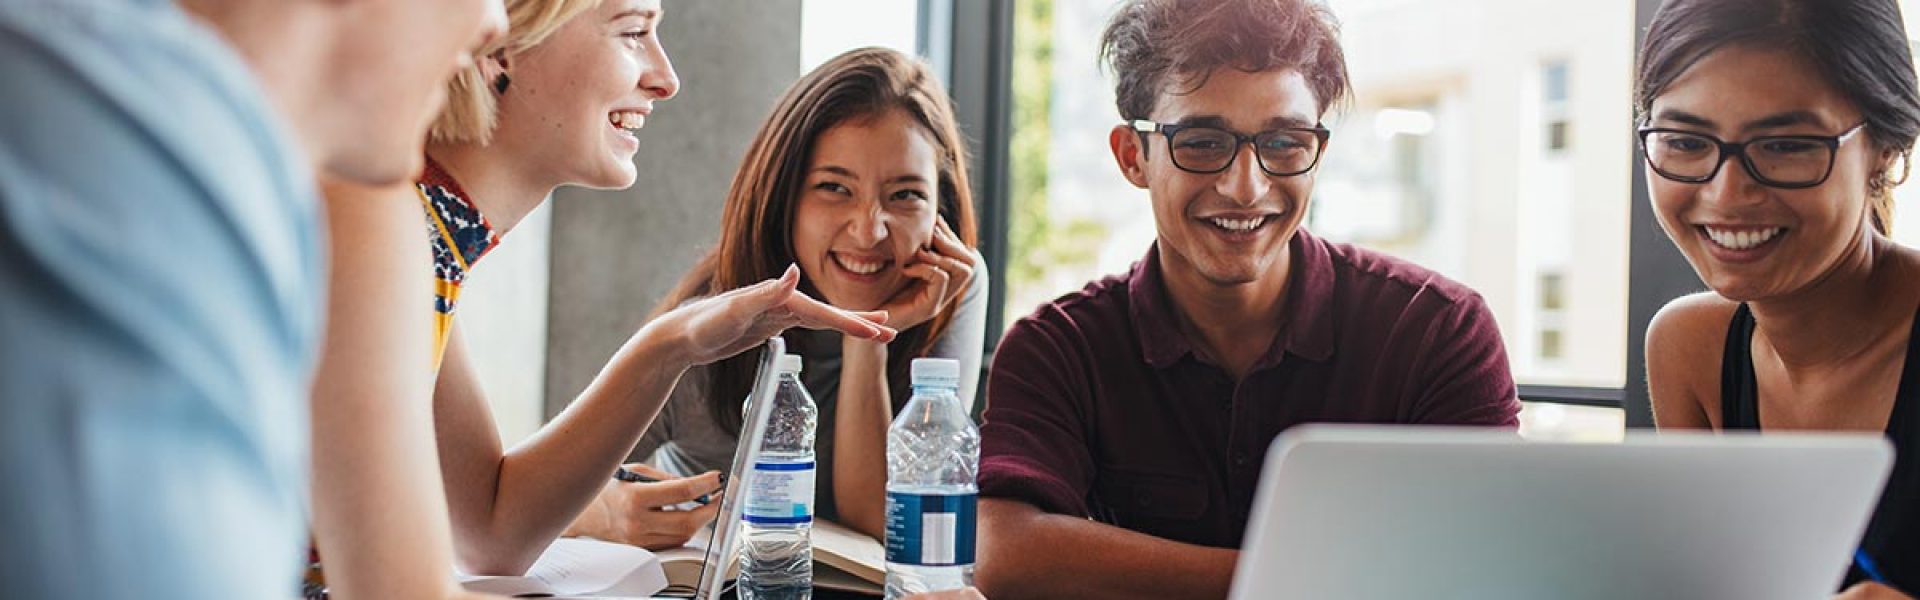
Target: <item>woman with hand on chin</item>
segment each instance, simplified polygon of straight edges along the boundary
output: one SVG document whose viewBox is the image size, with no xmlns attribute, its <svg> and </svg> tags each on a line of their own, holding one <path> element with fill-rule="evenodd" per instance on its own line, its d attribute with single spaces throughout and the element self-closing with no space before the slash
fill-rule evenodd
<svg viewBox="0 0 1920 600">
<path fill-rule="evenodd" d="M 366 408 L 338 418 L 340 429 L 380 430 L 392 413 L 416 410 L 404 397 L 425 394 L 422 375 L 433 369 L 431 430 L 391 444 L 413 444 L 403 456 L 418 456 L 437 448 L 439 473 L 430 465 L 372 466 L 384 474 L 360 476 L 352 488 L 318 492 L 355 498 L 370 511 L 385 499 L 436 497 L 442 490 L 450 514 L 456 562 L 469 574 L 517 574 L 524 571 L 600 491 L 688 368 L 736 355 L 791 327 L 824 328 L 881 344 L 894 338 L 883 312 L 849 312 L 812 300 L 800 291 L 799 269 L 783 264 L 755 282 L 656 316 L 629 339 L 578 399 L 528 440 L 504 449 L 454 318 L 465 273 L 559 185 L 622 189 L 635 183 L 635 134 L 656 102 L 672 98 L 680 85 L 658 37 L 663 14 L 659 0 L 509 0 L 507 34 L 477 51 L 474 62 L 449 84 L 449 106 L 432 128 L 419 183 L 398 193 L 421 211 L 411 226 L 423 234 L 418 253 L 335 263 L 349 276 L 394 283 L 375 271 L 416 273 L 421 285 L 431 264 L 436 296 L 366 320 L 385 319 L 387 333 L 433 323 L 431 362 L 422 343 L 420 360 L 371 361 L 342 358 L 320 377 L 338 376 L 340 402 L 358 402 Z M 647 490 L 652 502 L 624 514 L 656 531 L 655 545 L 678 545 L 713 516 L 712 510 L 657 511 L 720 488 L 717 473 L 684 480 L 623 485 Z M 335 305 L 366 307 L 375 300 L 343 290 L 335 292 Z M 396 190 L 335 189 L 337 195 L 362 194 L 393 201 Z M 377 351 L 396 334 L 368 337 L 361 346 Z M 351 232 L 335 243 L 355 247 Z"/>
<path fill-rule="evenodd" d="M 1890 240 L 1891 188 L 1906 180 L 1912 146 L 1920 132 L 1920 93 L 1896 0 L 1671 0 L 1663 4 L 1644 39 L 1636 103 L 1651 199 L 1662 227 L 1711 291 L 1680 298 L 1664 307 L 1649 326 L 1646 347 L 1648 379 L 1656 420 L 1661 429 L 1884 431 L 1898 451 L 1895 466 L 1848 574 L 1844 599 L 1903 598 L 1920 591 L 1920 334 L 1920 252 Z"/>
<path fill-rule="evenodd" d="M 895 411 L 909 398 L 907 366 L 914 357 L 958 358 L 962 365 L 961 399 L 972 405 L 984 338 L 986 286 L 985 266 L 974 248 L 975 227 L 965 148 L 945 92 L 923 64 L 897 51 L 869 48 L 847 52 L 819 66 L 789 88 L 751 142 L 726 199 L 718 242 L 660 307 L 667 314 L 724 295 L 798 264 L 803 289 L 846 311 L 882 311 L 900 334 L 893 342 L 823 330 L 787 332 L 789 352 L 805 357 L 801 378 L 820 408 L 815 513 L 877 538 L 883 536 L 886 474 L 886 431 Z M 633 453 L 668 473 L 692 474 L 727 465 L 736 446 L 753 357 L 743 355 L 691 371 Z M 572 533 L 637 543 L 631 511 L 589 511 L 573 524 Z M 610 486 L 597 506 L 621 506 L 630 492 Z"/>
</svg>

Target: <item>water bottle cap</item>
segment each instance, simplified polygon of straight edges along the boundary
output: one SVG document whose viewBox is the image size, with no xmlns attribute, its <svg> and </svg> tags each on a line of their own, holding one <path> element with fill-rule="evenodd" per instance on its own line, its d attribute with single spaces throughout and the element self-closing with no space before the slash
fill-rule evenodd
<svg viewBox="0 0 1920 600">
<path fill-rule="evenodd" d="M 959 387 L 960 377 L 960 364 L 958 360 L 939 358 L 919 358 L 912 361 L 910 369 L 912 385 L 917 386 L 933 386 L 955 388 Z"/>
<path fill-rule="evenodd" d="M 795 374 L 802 372 L 802 361 L 801 357 L 795 354 L 782 354 L 778 359 L 776 365 L 779 373 L 784 374 L 790 373 Z"/>
</svg>

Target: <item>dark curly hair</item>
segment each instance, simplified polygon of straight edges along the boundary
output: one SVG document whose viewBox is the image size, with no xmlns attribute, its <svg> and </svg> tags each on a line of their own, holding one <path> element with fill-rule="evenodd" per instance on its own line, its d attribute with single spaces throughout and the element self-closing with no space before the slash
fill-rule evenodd
<svg viewBox="0 0 1920 600">
<path fill-rule="evenodd" d="M 1315 0 L 1131 0 L 1121 5 L 1103 33 L 1101 56 L 1116 79 L 1116 103 L 1122 119 L 1148 118 L 1161 91 L 1190 92 L 1202 86 L 1213 72 L 1222 67 L 1251 72 L 1291 68 L 1301 73 L 1314 93 L 1322 114 L 1351 91 L 1343 50 L 1338 42 L 1338 24 L 1329 9 Z"/>
</svg>

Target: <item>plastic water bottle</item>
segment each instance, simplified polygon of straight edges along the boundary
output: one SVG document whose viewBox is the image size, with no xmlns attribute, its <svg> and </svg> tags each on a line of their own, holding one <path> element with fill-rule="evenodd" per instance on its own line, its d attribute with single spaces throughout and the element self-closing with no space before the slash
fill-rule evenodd
<svg viewBox="0 0 1920 600">
<path fill-rule="evenodd" d="M 817 407 L 798 377 L 802 367 L 799 355 L 783 354 L 778 360 L 778 384 L 760 456 L 750 469 L 742 521 L 744 543 L 738 588 L 741 600 L 767 599 L 786 600 L 810 600 L 812 584 L 812 554 L 810 538 L 816 480 L 815 443 Z"/>
<path fill-rule="evenodd" d="M 892 600 L 914 593 L 961 588 L 972 585 L 974 566 L 979 432 L 959 399 L 960 367 L 958 361 L 947 359 L 915 359 L 911 365 L 913 396 L 889 427 L 885 546 L 887 563 L 886 599 Z"/>
</svg>

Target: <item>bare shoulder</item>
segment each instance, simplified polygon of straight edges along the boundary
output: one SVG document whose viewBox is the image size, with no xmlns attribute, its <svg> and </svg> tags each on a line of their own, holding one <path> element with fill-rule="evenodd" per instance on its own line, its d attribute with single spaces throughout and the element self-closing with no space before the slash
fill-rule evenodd
<svg viewBox="0 0 1920 600">
<path fill-rule="evenodd" d="M 1658 311 L 1649 324 L 1647 337 L 1650 352 L 1653 345 L 1708 340 L 1723 340 L 1728 325 L 1739 304 L 1711 292 L 1699 292 L 1677 298 L 1669 302 Z"/>
<path fill-rule="evenodd" d="M 1719 374 L 1727 329 L 1738 304 L 1711 292 L 1702 292 L 1681 297 L 1669 302 L 1654 316 L 1647 329 L 1645 355 L 1649 390 L 1657 424 L 1663 427 L 1711 427 L 1718 420 L 1712 416 L 1719 414 Z"/>
</svg>

